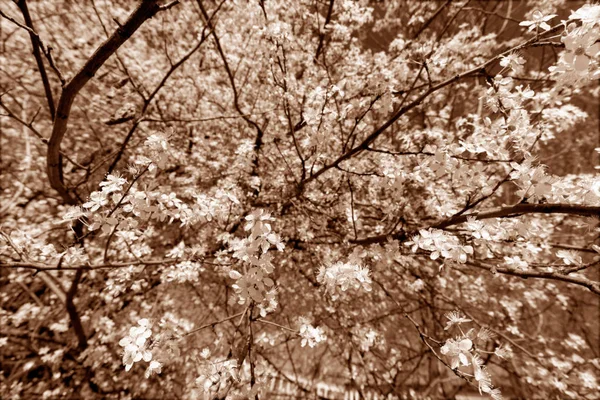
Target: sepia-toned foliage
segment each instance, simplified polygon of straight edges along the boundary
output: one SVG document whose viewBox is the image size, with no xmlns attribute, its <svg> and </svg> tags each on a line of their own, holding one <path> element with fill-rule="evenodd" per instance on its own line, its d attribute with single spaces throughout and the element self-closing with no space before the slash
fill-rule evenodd
<svg viewBox="0 0 600 400">
<path fill-rule="evenodd" d="M 567 0 L 389 0 L 128 0 L 0 0 L 0 397 L 14 399 L 248 399 L 447 399 L 476 397 L 497 399 L 600 399 L 600 205 L 599 148 L 600 5 Z"/>
</svg>

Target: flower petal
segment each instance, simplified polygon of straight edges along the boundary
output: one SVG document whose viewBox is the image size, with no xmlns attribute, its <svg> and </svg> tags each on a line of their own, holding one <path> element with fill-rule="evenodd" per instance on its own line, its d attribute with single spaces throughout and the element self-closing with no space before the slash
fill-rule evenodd
<svg viewBox="0 0 600 400">
<path fill-rule="evenodd" d="M 473 344 L 473 343 L 470 339 L 466 338 L 462 340 L 461 340 L 459 344 L 459 346 L 460 350 L 464 351 L 468 351 L 472 348 Z"/>
<path fill-rule="evenodd" d="M 588 67 L 589 63 L 589 59 L 590 58 L 585 55 L 576 55 L 575 58 L 574 62 L 574 66 L 577 71 L 585 71 Z"/>
<path fill-rule="evenodd" d="M 595 43 L 587 49 L 586 54 L 591 57 L 596 57 L 600 51 L 600 43 Z"/>
<path fill-rule="evenodd" d="M 564 61 L 569 64 L 573 64 L 574 62 L 574 53 L 569 51 L 567 51 L 566 53 L 565 51 L 563 58 L 564 56 Z"/>
</svg>

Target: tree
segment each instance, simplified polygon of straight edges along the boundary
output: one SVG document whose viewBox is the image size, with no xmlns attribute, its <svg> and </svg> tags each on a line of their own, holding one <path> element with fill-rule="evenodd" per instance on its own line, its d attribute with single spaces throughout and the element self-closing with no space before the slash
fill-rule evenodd
<svg viewBox="0 0 600 400">
<path fill-rule="evenodd" d="M 599 398 L 600 344 L 600 180 L 595 172 L 600 38 L 600 6 L 563 1 L 278 1 L 86 1 L 17 1 L 0 3 L 2 62 L 0 73 L 1 173 L 0 240 L 0 392 L 11 398 L 278 398 L 455 398 L 477 392 L 488 398 Z"/>
</svg>

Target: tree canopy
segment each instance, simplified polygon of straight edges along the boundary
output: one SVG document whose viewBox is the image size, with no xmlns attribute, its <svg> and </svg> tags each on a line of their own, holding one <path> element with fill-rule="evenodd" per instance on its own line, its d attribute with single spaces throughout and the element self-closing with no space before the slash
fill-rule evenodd
<svg viewBox="0 0 600 400">
<path fill-rule="evenodd" d="M 0 398 L 172 399 L 449 399 L 475 395 L 495 399 L 600 399 L 600 178 L 596 172 L 600 147 L 600 5 L 573 1 L 428 0 L 137 0 L 0 0 Z"/>
</svg>

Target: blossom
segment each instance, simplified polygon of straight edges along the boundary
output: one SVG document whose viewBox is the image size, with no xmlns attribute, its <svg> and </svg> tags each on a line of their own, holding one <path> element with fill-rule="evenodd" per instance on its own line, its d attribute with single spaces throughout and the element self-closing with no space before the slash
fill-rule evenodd
<svg viewBox="0 0 600 400">
<path fill-rule="evenodd" d="M 517 53 L 511 53 L 506 56 L 502 56 L 499 64 L 503 67 L 507 67 L 511 69 L 516 72 L 520 72 L 522 70 L 526 60 Z"/>
<path fill-rule="evenodd" d="M 82 217 L 86 217 L 86 214 L 81 207 L 77 206 L 69 206 L 66 211 L 62 218 L 64 222 L 65 221 L 69 221 L 76 220 Z"/>
<path fill-rule="evenodd" d="M 447 330 L 456 324 L 458 325 L 462 323 L 470 322 L 471 320 L 462 315 L 461 313 L 457 311 L 453 311 L 453 312 L 448 313 L 444 316 L 450 321 L 448 321 L 444 330 Z"/>
<path fill-rule="evenodd" d="M 504 344 L 500 346 L 499 346 L 495 349 L 494 354 L 499 357 L 504 359 L 508 359 L 512 357 L 513 352 L 511 346 L 508 344 Z"/>
<path fill-rule="evenodd" d="M 485 223 L 481 220 L 477 220 L 475 216 L 468 216 L 466 224 L 467 228 L 472 232 L 472 236 L 477 239 L 481 239 L 490 240 L 491 238 L 490 234 Z"/>
<path fill-rule="evenodd" d="M 164 270 L 161 276 L 161 280 L 165 282 L 173 282 L 180 283 L 193 282 L 197 282 L 202 271 L 203 273 L 205 269 L 204 269 L 201 264 L 190 261 L 183 261 L 179 263 L 171 266 Z"/>
<path fill-rule="evenodd" d="M 149 159 L 141 154 L 138 158 L 138 162 L 144 164 L 148 164 L 149 160 L 155 163 L 159 168 L 164 169 L 168 156 L 169 145 L 167 137 L 161 133 L 157 133 L 149 136 L 146 140 L 144 144 L 149 150 Z M 152 163 L 150 163 L 148 168 L 152 171 L 154 169 Z"/>
<path fill-rule="evenodd" d="M 101 207 L 109 203 L 106 197 L 106 193 L 102 192 L 92 192 L 90 196 L 90 201 L 87 202 L 83 204 L 84 209 L 85 208 L 89 208 L 92 212 L 97 210 Z"/>
<path fill-rule="evenodd" d="M 504 257 L 505 263 L 505 264 L 511 268 L 524 270 L 528 269 L 529 265 L 526 260 L 522 260 L 520 256 L 506 256 Z"/>
<path fill-rule="evenodd" d="M 305 319 L 301 318 L 301 324 L 299 335 L 302 337 L 301 346 L 304 347 L 308 344 L 311 348 L 315 346 L 319 343 L 326 340 L 326 336 L 324 333 L 323 329 L 319 327 L 315 327 L 307 322 Z"/>
<path fill-rule="evenodd" d="M 369 269 L 360 265 L 338 262 L 328 267 L 321 267 L 318 274 L 317 279 L 318 282 L 326 286 L 327 291 L 334 293 L 338 286 L 341 291 L 345 291 L 350 288 L 357 289 L 362 288 L 367 291 L 371 291 L 371 285 L 372 281 L 369 275 Z"/>
<path fill-rule="evenodd" d="M 441 256 L 447 259 L 452 259 L 460 263 L 465 263 L 467 259 L 467 254 L 473 254 L 474 250 L 472 246 L 468 245 L 462 246 L 457 237 L 449 235 L 439 229 L 429 228 L 428 230 L 422 229 L 419 231 L 419 235 L 414 236 L 412 241 L 406 243 L 407 246 L 413 246 L 413 253 L 419 248 L 431 252 L 430 257 L 432 260 L 436 260 Z"/>
<path fill-rule="evenodd" d="M 451 356 L 451 368 L 454 369 L 458 368 L 460 365 L 467 366 L 470 364 L 469 358 L 467 356 L 471 354 L 469 353 L 473 346 L 473 342 L 469 338 L 464 338 L 460 340 L 448 339 L 445 344 L 441 347 L 440 352 L 445 355 Z"/>
<path fill-rule="evenodd" d="M 217 359 L 214 361 L 209 361 L 209 365 L 201 370 L 201 374 L 195 381 L 196 385 L 202 388 L 205 393 L 205 399 L 212 398 L 210 394 L 216 394 L 221 389 L 230 384 L 231 380 L 238 380 L 238 370 L 237 361 L 234 359 L 227 360 Z"/>
<path fill-rule="evenodd" d="M 413 236 L 412 240 L 405 243 L 408 246 L 412 246 L 411 250 L 414 254 L 418 251 L 419 247 L 423 248 L 426 244 L 425 245 L 426 241 L 422 236 L 417 234 Z"/>
<path fill-rule="evenodd" d="M 578 71 L 586 71 L 590 62 L 590 58 L 596 57 L 600 52 L 600 43 L 596 43 L 597 33 L 591 30 L 583 33 L 581 29 L 577 29 L 561 39 L 565 45 L 566 50 L 563 57 L 565 62 L 573 66 Z"/>
<path fill-rule="evenodd" d="M 122 338 L 119 342 L 120 346 L 124 347 L 123 363 L 127 372 L 132 368 L 134 363 L 143 360 L 149 363 L 152 359 L 152 354 L 147 347 L 147 340 L 152 334 L 149 320 L 144 318 L 138 321 L 138 326 L 131 327 L 129 331 L 129 335 Z M 157 370 L 156 364 L 152 369 Z"/>
<path fill-rule="evenodd" d="M 567 266 L 568 265 L 578 265 L 582 264 L 582 257 L 573 251 L 565 250 L 558 250 L 556 253 L 557 257 L 561 258 Z"/>
<path fill-rule="evenodd" d="M 123 178 L 116 174 L 114 175 L 109 174 L 106 178 L 106 180 L 100 183 L 100 187 L 102 187 L 102 192 L 107 193 L 115 192 L 121 190 L 123 185 L 127 183 L 127 180 Z"/>
<path fill-rule="evenodd" d="M 162 369 L 162 364 L 156 360 L 152 360 L 149 365 L 145 372 L 145 377 L 148 378 L 153 374 L 160 374 Z"/>
<path fill-rule="evenodd" d="M 588 23 L 593 24 L 600 23 L 600 4 L 596 4 L 592 5 L 590 4 L 586 4 L 582 6 L 582 7 L 575 11 L 572 11 L 569 19 L 580 20 L 584 23 Z"/>
<path fill-rule="evenodd" d="M 590 389 L 597 389 L 598 387 L 598 383 L 597 379 L 594 374 L 594 373 L 588 370 L 589 371 L 585 371 L 579 372 L 579 378 L 581 381 L 583 386 Z"/>
<path fill-rule="evenodd" d="M 527 31 L 532 31 L 538 28 L 538 27 L 543 29 L 547 31 L 551 29 L 550 25 L 547 24 L 547 22 L 557 16 L 554 14 L 544 16 L 540 11 L 536 10 L 533 14 L 531 20 L 522 21 L 519 25 L 529 27 Z"/>
<path fill-rule="evenodd" d="M 489 329 L 485 327 L 481 327 L 480 330 L 477 335 L 477 338 L 483 341 L 486 341 L 492 339 L 495 335 L 496 334 Z"/>
<path fill-rule="evenodd" d="M 247 231 L 252 230 L 252 236 L 255 237 L 266 235 L 271 232 L 271 227 L 268 221 L 272 221 L 274 220 L 269 213 L 261 209 L 257 209 L 250 214 L 245 217 L 245 220 L 248 221 L 244 227 L 244 230 Z"/>
<path fill-rule="evenodd" d="M 202 358 L 207 359 L 210 357 L 211 353 L 210 349 L 209 348 L 205 348 L 201 351 L 200 355 Z"/>
<path fill-rule="evenodd" d="M 153 134 L 148 137 L 145 142 L 144 145 L 155 151 L 166 151 L 168 148 L 168 141 L 166 137 L 162 134 L 160 133 L 156 133 L 158 134 Z"/>
</svg>

